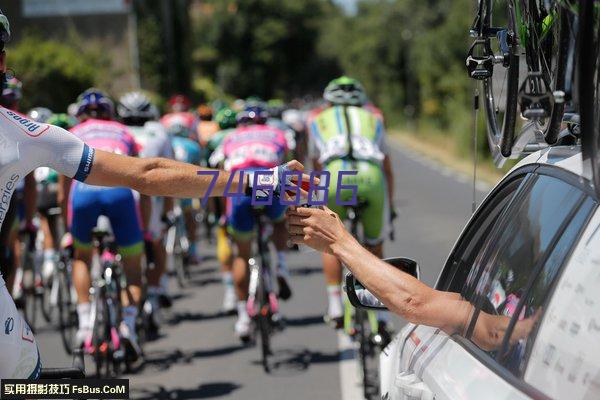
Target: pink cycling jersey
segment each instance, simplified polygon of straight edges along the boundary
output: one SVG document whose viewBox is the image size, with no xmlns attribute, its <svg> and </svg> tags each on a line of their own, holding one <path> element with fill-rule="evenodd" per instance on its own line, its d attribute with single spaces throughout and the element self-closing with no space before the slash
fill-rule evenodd
<svg viewBox="0 0 600 400">
<path fill-rule="evenodd" d="M 222 144 L 225 161 L 225 169 L 232 171 L 243 169 L 270 168 L 274 167 L 283 163 L 289 150 L 284 131 L 271 126 L 263 125 L 251 125 L 253 126 L 241 127 L 226 136 Z"/>
<path fill-rule="evenodd" d="M 119 122 L 94 119 L 90 119 L 70 129 L 73 134 L 82 140 L 88 145 L 96 149 L 123 155 L 135 156 L 139 153 L 140 149 L 133 136 L 127 127 Z"/>
</svg>

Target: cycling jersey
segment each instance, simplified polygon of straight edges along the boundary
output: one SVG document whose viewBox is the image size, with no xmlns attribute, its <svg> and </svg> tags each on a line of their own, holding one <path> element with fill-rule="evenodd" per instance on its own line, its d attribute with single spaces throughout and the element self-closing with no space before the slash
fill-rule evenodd
<svg viewBox="0 0 600 400">
<path fill-rule="evenodd" d="M 71 189 L 69 200 L 69 220 L 75 246 L 81 248 L 91 248 L 92 242 L 91 231 L 96 225 L 99 216 L 104 215 L 109 218 L 119 250 L 122 255 L 128 255 L 139 254 L 143 249 L 143 244 L 139 213 L 133 192 L 130 188 L 113 188 L 88 185 L 84 183 L 74 182 Z M 140 148 L 127 127 L 119 122 L 91 119 L 72 128 L 71 132 L 89 145 L 102 150 L 135 157 L 139 152 Z"/>
<path fill-rule="evenodd" d="M 199 165 L 201 161 L 201 150 L 199 144 L 193 140 L 188 138 L 176 136 L 171 136 L 171 142 L 174 152 L 175 159 L 179 161 L 197 165 Z M 183 208 L 192 207 L 192 199 L 180 199 L 180 204 Z"/>
<path fill-rule="evenodd" d="M 363 108 L 352 106 L 332 106 L 322 111 L 312 119 L 310 124 L 311 140 L 311 155 L 322 164 L 326 164 L 330 160 L 349 157 L 357 160 L 368 161 L 381 164 L 388 150 L 383 123 L 376 115 Z"/>
<path fill-rule="evenodd" d="M 0 107 L 0 228 L 5 220 L 12 195 L 19 179 L 40 166 L 47 166 L 79 181 L 84 181 L 91 172 L 95 151 L 78 138 L 58 127 L 34 122 L 14 112 Z M 0 277 L 0 378 L 38 378 L 41 367 L 39 354 L 34 336 L 29 328 L 18 312 L 1 276 Z"/>
<path fill-rule="evenodd" d="M 289 151 L 289 144 L 284 131 L 268 125 L 254 125 L 235 129 L 224 138 L 223 142 L 215 152 L 217 154 L 213 161 L 224 160 L 225 169 L 229 171 L 266 169 L 274 167 L 283 163 Z M 251 197 L 242 196 L 229 199 L 227 217 L 230 233 L 239 240 L 246 240 L 250 238 L 254 228 L 254 218 L 252 212 Z M 265 207 L 265 214 L 274 222 L 279 222 L 284 218 L 286 207 L 274 199 L 272 205 Z"/>
<path fill-rule="evenodd" d="M 160 119 L 160 123 L 164 126 L 167 131 L 168 135 L 175 135 L 182 136 L 196 140 L 196 138 L 193 132 L 194 126 L 196 121 L 196 117 L 192 113 L 188 112 L 175 112 L 166 114 Z"/>
<path fill-rule="evenodd" d="M 313 114 L 309 124 L 310 136 L 310 151 L 312 159 L 317 159 L 330 174 L 330 180 L 328 196 L 328 206 L 342 218 L 346 218 L 346 208 L 339 205 L 339 200 L 346 202 L 352 198 L 353 190 L 347 189 L 338 191 L 338 181 L 339 173 L 345 171 L 357 171 L 356 175 L 343 177 L 343 184 L 355 186 L 357 190 L 357 199 L 367 203 L 360 212 L 360 221 L 363 226 L 364 237 L 366 244 L 373 245 L 379 244 L 383 239 L 387 217 L 387 198 L 385 178 L 382 168 L 382 163 L 388 150 L 382 118 L 366 109 L 353 106 L 332 106 L 322 110 L 317 114 Z"/>
<path fill-rule="evenodd" d="M 266 125 L 251 125 L 253 126 L 241 127 L 236 129 L 225 137 L 221 146 L 215 151 L 219 155 L 214 157 L 216 161 L 219 157 L 224 160 L 225 169 L 229 171 L 235 171 L 243 169 L 266 169 L 274 167 L 283 163 L 290 148 L 290 142 L 284 131 L 274 127 Z"/>
<path fill-rule="evenodd" d="M 155 121 L 147 121 L 144 126 L 131 126 L 129 127 L 137 143 L 141 146 L 140 157 L 146 158 L 157 157 L 161 157 L 170 159 L 174 159 L 174 153 L 170 139 L 163 125 Z M 164 228 L 161 221 L 164 201 L 162 197 L 152 196 L 152 206 L 150 219 L 148 228 L 146 226 L 147 231 L 151 233 L 153 238 L 159 238 Z"/>
</svg>

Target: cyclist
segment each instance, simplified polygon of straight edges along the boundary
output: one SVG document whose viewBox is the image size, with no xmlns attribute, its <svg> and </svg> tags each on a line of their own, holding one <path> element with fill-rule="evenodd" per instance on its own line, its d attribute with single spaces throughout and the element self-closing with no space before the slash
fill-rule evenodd
<svg viewBox="0 0 600 400">
<path fill-rule="evenodd" d="M 330 188 L 328 201 L 329 207 L 339 215 L 342 220 L 346 218 L 346 208 L 336 204 L 336 191 L 339 171 L 358 171 L 357 175 L 345 177 L 344 183 L 357 185 L 357 198 L 368 202 L 360 214 L 366 243 L 369 250 L 379 257 L 383 257 L 383 245 L 388 206 L 393 203 L 393 179 L 390 159 L 386 142 L 385 131 L 382 121 L 379 117 L 363 106 L 367 103 L 367 97 L 361 84 L 357 80 L 344 76 L 333 80 L 325 88 L 323 97 L 329 105 L 312 118 L 310 125 L 310 153 L 316 170 L 324 170 L 330 172 Z M 343 312 L 341 288 L 342 266 L 338 259 L 328 254 L 323 254 L 322 258 L 327 287 L 329 305 L 326 318 L 337 330 L 343 326 Z M 341 200 L 348 201 L 352 195 L 352 190 L 343 190 L 339 195 Z M 389 340 L 384 319 L 380 325 L 380 333 L 384 339 Z M 386 319 L 381 312 L 378 318 Z"/>
<path fill-rule="evenodd" d="M 168 112 L 171 113 L 188 112 L 191 106 L 191 102 L 189 98 L 182 94 L 175 94 L 171 96 L 168 102 Z"/>
<path fill-rule="evenodd" d="M 214 199 L 218 201 L 216 213 L 219 219 L 219 225 L 217 229 L 217 258 L 221 264 L 222 278 L 224 289 L 224 294 L 222 310 L 226 313 L 230 313 L 235 312 L 237 299 L 234 288 L 232 270 L 231 248 L 227 234 L 226 228 L 227 224 L 225 211 L 225 199 Z M 209 139 L 207 146 L 210 156 L 220 146 L 227 135 L 234 131 L 237 125 L 236 114 L 231 108 L 224 108 L 217 113 L 215 119 L 219 126 L 220 130 Z M 222 159 L 217 155 L 213 164 L 210 157 L 208 164 L 216 168 Z"/>
<path fill-rule="evenodd" d="M 137 203 L 133 191 L 128 188 L 106 188 L 74 181 L 70 189 L 71 179 L 63 179 L 63 189 L 70 195 L 62 197 L 68 200 L 69 223 L 74 242 L 73 282 L 77 293 L 79 326 L 76 342 L 82 344 L 91 337 L 92 328 L 91 307 L 89 296 L 91 278 L 89 269 L 93 252 L 92 238 L 91 234 L 100 215 L 105 215 L 110 221 L 123 263 L 127 280 L 126 295 L 122 296 L 124 300 L 123 320 L 119 328 L 120 334 L 127 346 L 131 359 L 137 359 L 141 352 L 138 344 L 135 326 L 141 294 L 141 256 L 144 248 Z M 81 123 L 71 129 L 72 133 L 90 146 L 118 154 L 137 156 L 140 148 L 126 126 L 114 120 L 114 109 L 112 101 L 100 90 L 92 88 L 80 95 L 77 115 Z"/>
<path fill-rule="evenodd" d="M 128 92 L 121 97 L 117 106 L 117 112 L 123 123 L 128 126 L 136 141 L 141 146 L 140 157 L 146 158 L 159 157 L 174 159 L 174 154 L 169 137 L 165 129 L 158 121 L 160 115 L 157 108 L 146 95 L 140 92 Z M 173 209 L 173 199 L 154 196 L 152 199 L 151 210 L 142 210 L 146 235 L 152 243 L 155 267 L 148 270 L 148 301 L 152 309 L 151 315 L 155 316 L 160 307 L 169 308 L 172 303 L 167 291 L 166 258 L 165 248 L 163 244 L 165 229 L 162 222 Z M 155 327 L 158 328 L 158 320 L 154 318 Z"/>
<path fill-rule="evenodd" d="M 212 179 L 197 174 L 198 167 L 164 159 L 138 159 L 91 148 L 80 139 L 59 127 L 36 123 L 9 110 L 0 107 L 0 141 L 4 150 L 0 155 L 0 227 L 4 224 L 10 224 L 9 204 L 18 180 L 39 166 L 48 166 L 78 181 L 85 181 L 89 184 L 109 186 L 127 186 L 146 194 L 184 197 L 201 196 L 209 189 Z M 41 369 L 41 363 L 35 338 L 25 322 L 18 313 L 1 276 L 0 279 L 0 318 L 5 329 L 0 337 L 0 379 L 15 378 L 37 378 Z M 10 39 L 10 29 L 7 17 L 0 11 L 0 83 L 4 80 L 6 65 L 5 43 Z M 282 174 L 288 168 L 301 170 L 303 165 L 293 161 L 286 166 L 273 168 L 274 177 L 271 181 L 275 194 L 280 194 Z M 214 184 L 210 196 L 223 196 L 230 178 L 229 173 L 221 173 Z M 243 182 L 244 191 L 252 190 L 252 181 L 248 175 Z M 238 185 L 240 177 L 234 177 L 232 184 Z"/>
<path fill-rule="evenodd" d="M 219 126 L 217 122 L 213 118 L 213 110 L 211 106 L 204 104 L 202 104 L 197 108 L 198 120 L 195 128 L 197 139 L 202 148 L 205 149 L 209 141 L 219 130 Z M 204 160 L 207 160 L 208 156 L 207 154 Z"/>
<path fill-rule="evenodd" d="M 290 148 L 284 132 L 276 128 L 266 125 L 267 115 L 264 109 L 259 106 L 249 106 L 242 112 L 237 114 L 238 127 L 224 138 L 223 143 L 215 152 L 214 161 L 222 159 L 226 170 L 232 171 L 270 168 L 284 161 Z M 229 231 L 233 238 L 237 249 L 237 253 L 233 263 L 234 282 L 238 301 L 237 305 L 238 319 L 235 325 L 235 333 L 244 343 L 249 339 L 250 331 L 250 319 L 246 309 L 246 303 L 248 296 L 249 275 L 248 260 L 251 256 L 252 238 L 254 226 L 254 217 L 252 211 L 251 198 L 243 196 L 229 199 L 228 222 Z M 274 200 L 271 205 L 265 206 L 265 212 L 274 225 L 273 239 L 277 252 L 277 278 L 279 289 L 279 297 L 285 300 L 291 298 L 291 290 L 287 281 L 288 277 L 285 254 L 287 246 L 287 238 L 285 220 L 285 211 L 287 207 Z"/>
<path fill-rule="evenodd" d="M 193 114 L 188 112 L 175 112 L 163 116 L 160 121 L 171 138 L 171 142 L 176 160 L 196 165 L 200 165 L 201 161 L 201 149 L 193 134 L 193 127 L 195 122 L 195 118 Z M 193 264 L 199 261 L 196 242 L 197 236 L 197 222 L 195 216 L 198 207 L 194 203 L 194 199 L 181 199 L 179 203 L 184 215 L 187 237 L 189 240 L 189 259 Z"/>
</svg>

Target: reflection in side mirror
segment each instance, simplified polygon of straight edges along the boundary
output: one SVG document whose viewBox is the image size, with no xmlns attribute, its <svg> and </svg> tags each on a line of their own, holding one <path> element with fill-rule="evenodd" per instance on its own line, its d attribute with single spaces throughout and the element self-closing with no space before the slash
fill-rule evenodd
<svg viewBox="0 0 600 400">
<path fill-rule="evenodd" d="M 378 299 L 357 280 L 352 273 L 347 273 L 345 281 L 345 288 L 350 302 L 354 307 L 370 309 L 385 310 L 386 306 Z M 420 279 L 420 269 L 416 261 L 408 258 L 395 257 L 393 258 L 384 259 L 387 263 L 416 278 L 416 279 Z"/>
</svg>

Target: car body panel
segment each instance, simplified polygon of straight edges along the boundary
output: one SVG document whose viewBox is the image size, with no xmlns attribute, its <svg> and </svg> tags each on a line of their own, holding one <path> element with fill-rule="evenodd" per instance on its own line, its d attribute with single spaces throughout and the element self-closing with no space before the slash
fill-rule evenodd
<svg viewBox="0 0 600 400">
<path fill-rule="evenodd" d="M 525 381 L 542 390 L 547 395 L 558 399 L 568 398 L 573 400 L 600 398 L 600 228 L 600 211 L 597 210 L 575 249 L 561 277 L 545 314 L 531 354 L 525 375 Z"/>
<path fill-rule="evenodd" d="M 553 386 L 560 386 L 560 380 L 538 369 L 548 360 L 548 342 L 560 341 L 554 328 L 546 332 L 540 328 L 540 335 L 544 335 L 544 343 L 538 344 L 536 340 L 532 354 L 532 363 L 537 363 L 536 367 L 527 367 L 525 381 L 492 368 L 476 357 L 457 340 L 434 328 L 411 324 L 407 324 L 381 355 L 380 361 L 381 391 L 384 399 L 401 399 L 429 398 L 442 399 L 476 399 L 489 398 L 491 392 L 496 399 L 511 399 L 544 398 L 544 394 L 533 388 L 554 378 Z M 579 184 L 590 187 L 589 176 L 585 176 L 580 147 L 563 146 L 548 148 L 530 155 L 521 161 L 507 173 L 498 186 L 504 182 L 506 178 L 522 170 L 524 174 L 529 173 L 542 166 L 554 166 L 579 177 Z M 591 387 L 600 384 L 600 370 L 593 376 L 593 367 L 587 366 L 586 384 Z M 583 229 L 587 232 L 600 230 L 600 210 Z M 595 343 L 600 343 L 600 311 L 596 319 L 589 319 L 589 313 L 587 323 L 593 331 L 598 327 Z M 473 215 L 459 236 L 450 254 L 454 252 L 480 209 Z M 595 259 L 600 267 L 600 239 L 598 239 Z M 582 357 L 571 353 L 571 363 L 576 364 Z M 575 249 L 583 245 L 586 233 L 574 245 Z M 595 287 L 597 292 L 600 285 L 600 272 L 598 272 L 598 282 Z M 481 204 L 495 194 L 493 189 Z M 436 283 L 437 288 L 443 275 L 442 270 Z M 551 303 L 553 307 L 558 307 L 559 303 L 557 299 Z M 564 262 L 569 264 L 574 256 Z M 598 394 L 599 386 L 594 393 L 600 398 Z M 552 394 L 552 397 L 566 398 Z M 600 352 L 600 346 L 596 345 L 596 349 Z M 449 267 L 447 259 L 445 269 Z M 600 359 L 599 353 L 595 359 Z"/>
</svg>

